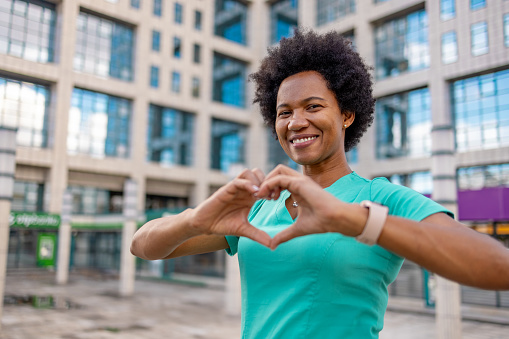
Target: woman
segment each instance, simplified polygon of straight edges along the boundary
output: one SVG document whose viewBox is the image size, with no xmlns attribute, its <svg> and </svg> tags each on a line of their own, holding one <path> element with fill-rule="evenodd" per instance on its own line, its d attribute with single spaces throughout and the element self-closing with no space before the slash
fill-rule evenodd
<svg viewBox="0 0 509 339">
<path fill-rule="evenodd" d="M 178 215 L 150 221 L 137 232 L 133 240 L 132 253 L 144 259 L 170 258 L 225 249 L 232 255 L 239 253 L 242 287 L 242 338 L 377 338 L 382 327 L 388 296 L 387 287 L 396 277 L 405 257 L 431 271 L 462 284 L 489 289 L 509 289 L 509 251 L 497 242 L 468 228 L 451 218 L 451 213 L 431 200 L 407 188 L 391 184 L 385 179 L 366 180 L 350 170 L 344 152 L 354 147 L 373 120 L 374 108 L 371 78 L 367 68 L 348 42 L 334 31 L 323 35 L 298 30 L 292 38 L 282 40 L 279 46 L 270 49 L 258 72 L 250 76 L 257 84 L 255 99 L 267 124 L 273 128 L 281 145 L 290 158 L 302 165 L 303 175 L 285 166 L 279 166 L 266 176 L 259 170 L 246 170 L 194 209 L 189 209 Z"/>
</svg>

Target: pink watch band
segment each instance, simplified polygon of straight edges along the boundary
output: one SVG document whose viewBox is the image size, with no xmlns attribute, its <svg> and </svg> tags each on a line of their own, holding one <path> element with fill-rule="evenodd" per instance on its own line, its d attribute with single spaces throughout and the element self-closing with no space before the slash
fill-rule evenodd
<svg viewBox="0 0 509 339">
<path fill-rule="evenodd" d="M 360 242 L 368 245 L 372 245 L 376 244 L 384 226 L 388 213 L 388 207 L 366 200 L 360 203 L 361 206 L 368 208 L 369 212 L 367 221 L 361 234 L 356 237 L 356 240 Z"/>
</svg>

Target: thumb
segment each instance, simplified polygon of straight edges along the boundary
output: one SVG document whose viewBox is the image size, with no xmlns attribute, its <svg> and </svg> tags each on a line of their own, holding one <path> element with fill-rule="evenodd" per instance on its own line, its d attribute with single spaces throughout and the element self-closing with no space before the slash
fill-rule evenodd
<svg viewBox="0 0 509 339">
<path fill-rule="evenodd" d="M 281 244 L 297 237 L 299 237 L 305 235 L 302 231 L 300 231 L 293 223 L 293 225 L 287 228 L 275 235 L 272 239 L 270 243 L 270 247 L 273 251 L 274 250 Z"/>
<path fill-rule="evenodd" d="M 243 225 L 243 226 L 239 231 L 238 236 L 241 236 L 246 237 L 263 245 L 267 247 L 270 247 L 272 239 L 267 233 L 259 229 L 248 223 L 247 223 Z"/>
</svg>

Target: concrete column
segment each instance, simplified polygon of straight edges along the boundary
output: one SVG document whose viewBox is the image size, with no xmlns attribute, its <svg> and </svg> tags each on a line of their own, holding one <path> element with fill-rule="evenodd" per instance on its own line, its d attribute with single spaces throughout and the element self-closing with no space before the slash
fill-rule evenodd
<svg viewBox="0 0 509 339">
<path fill-rule="evenodd" d="M 71 246 L 71 227 L 72 195 L 70 191 L 66 190 L 63 195 L 63 199 L 61 217 L 61 223 L 59 228 L 58 245 L 58 253 L 57 264 L 56 281 L 58 285 L 67 284 L 69 273 L 70 252 Z"/>
<path fill-rule="evenodd" d="M 130 252 L 130 245 L 137 227 L 137 183 L 131 179 L 127 179 L 124 185 L 124 204 L 123 208 L 124 222 L 122 233 L 121 259 L 120 274 L 120 281 L 119 292 L 120 296 L 131 296 L 134 292 L 135 270 L 135 257 Z"/>
<path fill-rule="evenodd" d="M 240 273 L 238 259 L 237 255 L 233 257 L 226 255 L 225 280 L 226 291 L 225 296 L 225 313 L 232 316 L 239 316 L 241 313 L 241 290 Z"/>
<path fill-rule="evenodd" d="M 0 330 L 1 328 L 1 321 L 3 310 L 3 303 L 7 263 L 9 236 L 9 222 L 14 183 L 15 162 L 16 142 L 16 129 L 4 127 L 0 127 Z"/>
</svg>

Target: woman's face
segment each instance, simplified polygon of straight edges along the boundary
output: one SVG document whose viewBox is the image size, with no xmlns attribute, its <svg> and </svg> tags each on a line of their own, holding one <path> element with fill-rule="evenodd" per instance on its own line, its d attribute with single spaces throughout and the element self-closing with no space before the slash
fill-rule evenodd
<svg viewBox="0 0 509 339">
<path fill-rule="evenodd" d="M 325 79 L 316 71 L 305 71 L 286 78 L 281 84 L 277 96 L 276 117 L 275 128 L 280 144 L 291 159 L 302 165 L 315 165 L 327 161 L 341 161 L 344 157 L 344 124 L 350 125 L 353 121 L 354 115 L 345 116 L 340 110 L 334 93 L 328 89 Z"/>
</svg>

